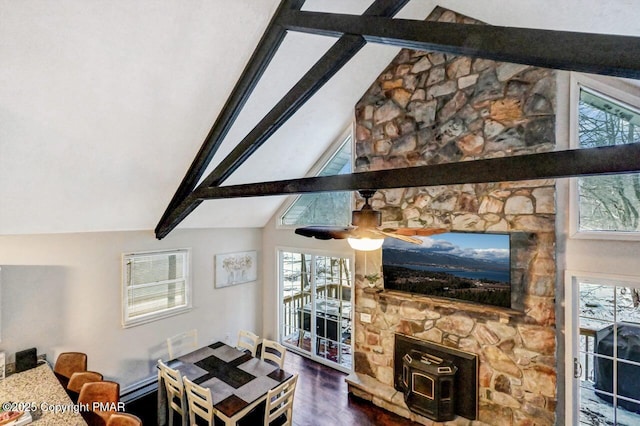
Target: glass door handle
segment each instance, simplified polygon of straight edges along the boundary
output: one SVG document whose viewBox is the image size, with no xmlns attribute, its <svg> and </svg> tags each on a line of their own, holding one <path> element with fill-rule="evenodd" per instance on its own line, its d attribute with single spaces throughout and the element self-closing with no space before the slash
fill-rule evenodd
<svg viewBox="0 0 640 426">
<path fill-rule="evenodd" d="M 574 358 L 573 362 L 574 368 L 574 378 L 580 378 L 582 375 L 583 369 L 582 371 L 582 366 L 578 359 L 579 358 Z"/>
</svg>

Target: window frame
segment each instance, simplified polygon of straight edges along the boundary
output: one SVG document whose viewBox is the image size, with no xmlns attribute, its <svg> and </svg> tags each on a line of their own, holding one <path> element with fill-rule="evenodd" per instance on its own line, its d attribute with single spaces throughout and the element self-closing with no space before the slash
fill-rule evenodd
<svg viewBox="0 0 640 426">
<path fill-rule="evenodd" d="M 305 177 L 316 177 L 322 170 L 333 158 L 347 140 L 347 138 L 351 138 L 350 142 L 352 146 L 351 153 L 351 165 L 353 169 L 354 157 L 354 138 L 355 136 L 354 123 L 351 123 L 340 135 L 335 141 L 333 141 L 327 149 L 311 168 Z M 283 224 L 283 217 L 298 199 L 300 194 L 288 196 L 277 211 L 275 223 L 276 229 L 295 229 L 305 225 L 289 225 Z M 350 197 L 349 213 L 353 209 L 354 197 Z"/>
<path fill-rule="evenodd" d="M 180 314 L 190 311 L 192 307 L 191 252 L 191 248 L 179 248 L 177 249 L 156 250 L 148 251 L 123 253 L 121 263 L 122 270 L 121 283 L 121 298 L 122 302 L 121 311 L 121 320 L 122 328 L 128 328 L 148 323 Z M 166 308 L 152 312 L 132 317 L 128 313 L 128 275 L 128 260 L 140 257 L 154 256 L 163 254 L 169 255 L 175 254 L 184 256 L 183 263 L 183 270 L 185 285 L 185 304 L 170 308 Z"/>
<path fill-rule="evenodd" d="M 578 124 L 579 116 L 578 108 L 580 97 L 580 92 L 582 88 L 595 93 L 601 97 L 608 98 L 616 102 L 627 104 L 640 110 L 640 88 L 624 82 L 622 79 L 608 79 L 572 72 L 570 78 L 569 133 L 569 139 L 570 149 L 580 149 L 579 138 L 579 128 Z M 635 241 L 640 241 L 640 232 L 632 231 L 592 231 L 580 230 L 579 224 L 580 212 L 580 207 L 578 183 L 579 178 L 570 178 L 569 191 L 569 237 L 576 239 Z"/>
</svg>

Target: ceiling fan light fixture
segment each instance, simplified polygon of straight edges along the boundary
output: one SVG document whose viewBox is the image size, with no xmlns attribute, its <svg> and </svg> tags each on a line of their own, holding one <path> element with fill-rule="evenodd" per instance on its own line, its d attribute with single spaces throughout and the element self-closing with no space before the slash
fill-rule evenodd
<svg viewBox="0 0 640 426">
<path fill-rule="evenodd" d="M 379 249 L 382 245 L 384 241 L 384 238 L 367 238 L 369 237 L 360 238 L 349 237 L 347 240 L 351 248 L 355 250 L 362 251 L 373 251 Z"/>
</svg>

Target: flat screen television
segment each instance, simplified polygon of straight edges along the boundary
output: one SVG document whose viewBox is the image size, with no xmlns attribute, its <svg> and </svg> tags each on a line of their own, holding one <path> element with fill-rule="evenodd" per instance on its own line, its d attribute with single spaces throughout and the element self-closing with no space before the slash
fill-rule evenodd
<svg viewBox="0 0 640 426">
<path fill-rule="evenodd" d="M 428 237 L 418 237 L 423 241 L 422 246 L 387 237 L 382 247 L 382 271 L 385 288 L 395 290 L 461 300 L 510 308 L 511 302 L 510 234 L 459 232 L 451 232 Z"/>
</svg>

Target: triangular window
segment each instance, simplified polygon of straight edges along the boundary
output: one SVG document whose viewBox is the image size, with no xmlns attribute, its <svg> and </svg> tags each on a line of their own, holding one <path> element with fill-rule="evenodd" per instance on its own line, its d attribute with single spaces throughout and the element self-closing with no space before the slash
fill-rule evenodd
<svg viewBox="0 0 640 426">
<path fill-rule="evenodd" d="M 331 192 L 304 194 L 297 197 L 284 212 L 280 219 L 280 224 L 284 226 L 318 225 L 337 226 L 345 226 L 349 224 L 350 220 L 351 192 Z M 352 149 L 352 138 L 350 133 L 338 146 L 336 150 L 322 166 L 315 176 L 325 176 L 351 173 L 352 167 L 351 155 Z"/>
</svg>

